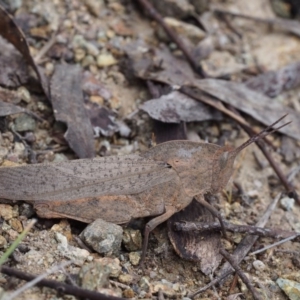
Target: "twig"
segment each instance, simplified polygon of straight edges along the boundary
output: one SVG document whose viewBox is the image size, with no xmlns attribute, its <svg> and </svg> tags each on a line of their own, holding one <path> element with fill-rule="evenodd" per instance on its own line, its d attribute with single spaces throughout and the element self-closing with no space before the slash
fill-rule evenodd
<svg viewBox="0 0 300 300">
<path fill-rule="evenodd" d="M 265 237 L 269 237 L 277 239 L 288 238 L 296 235 L 300 235 L 300 233 L 290 231 L 286 231 L 278 229 L 270 229 L 249 225 L 239 225 L 223 221 L 224 226 L 226 230 L 231 232 L 238 233 L 245 233 L 258 236 Z M 220 231 L 222 228 L 219 222 L 206 223 L 202 222 L 174 222 L 175 230 L 187 232 L 188 231 L 198 231 L 202 232 L 209 231 Z"/>
<path fill-rule="evenodd" d="M 244 273 L 236 262 L 234 257 L 227 252 L 226 250 L 221 248 L 220 251 L 219 251 L 230 264 L 234 269 L 241 279 L 245 284 L 255 300 L 259 300 L 261 299 L 257 292 L 253 286 L 250 281 Z"/>
<path fill-rule="evenodd" d="M 38 276 L 34 279 L 28 282 L 20 288 L 13 292 L 5 296 L 4 300 L 11 300 L 17 297 L 22 293 L 28 289 L 34 286 L 43 279 L 47 277 L 49 275 L 54 273 L 60 269 L 71 264 L 72 262 L 73 261 L 69 261 L 60 264 L 49 269 L 44 273 Z"/>
<path fill-rule="evenodd" d="M 201 67 L 194 58 L 183 42 L 178 36 L 165 22 L 163 18 L 156 10 L 148 0 L 138 0 L 139 2 L 154 20 L 156 21 L 162 26 L 166 33 L 170 38 L 184 54 L 187 60 L 195 71 L 204 78 L 206 77 Z"/>
<path fill-rule="evenodd" d="M 130 289 L 130 286 L 126 285 L 122 283 L 116 282 L 118 281 L 110 280 L 108 281 L 113 285 L 117 287 L 120 287 L 122 289 Z"/>
<path fill-rule="evenodd" d="M 52 34 L 52 36 L 39 51 L 35 56 L 34 59 L 35 63 L 38 64 L 40 63 L 42 58 L 50 49 L 56 42 L 56 38 L 57 32 L 56 32 Z"/>
<path fill-rule="evenodd" d="M 187 297 L 192 298 L 193 298 L 197 295 L 205 291 L 218 283 L 225 278 L 233 273 L 232 269 L 231 269 L 229 270 L 228 270 L 220 276 L 219 276 L 210 282 L 210 283 L 203 287 L 187 295 Z"/>
<path fill-rule="evenodd" d="M 212 286 L 212 287 L 214 294 L 214 296 L 218 299 L 216 300 L 221 300 L 220 296 L 219 295 L 215 285 Z M 213 275 L 211 272 L 209 275 L 211 282 L 213 279 Z"/>
<path fill-rule="evenodd" d="M 36 156 L 37 156 L 35 151 L 33 150 L 32 149 L 28 144 L 24 138 L 17 132 L 12 128 L 10 129 L 14 135 L 18 137 L 24 146 L 26 150 L 27 152 L 28 150 L 28 154 L 30 163 L 37 163 L 37 161 Z"/>
<path fill-rule="evenodd" d="M 231 294 L 232 294 L 237 284 L 238 280 L 238 276 L 236 273 L 235 276 L 234 276 L 230 287 L 228 293 Z"/>
<path fill-rule="evenodd" d="M 62 268 L 61 269 L 63 273 L 66 277 L 66 282 L 68 282 L 72 285 L 74 286 L 78 286 L 78 285 L 71 275 L 67 272 L 65 268 L 64 267 Z"/>
<path fill-rule="evenodd" d="M 89 253 L 93 252 L 91 248 L 86 245 L 79 237 L 74 235 L 73 238 L 76 242 L 80 248 L 87 250 Z"/>
<path fill-rule="evenodd" d="M 207 94 L 197 89 L 196 91 L 191 87 L 186 86 L 182 86 L 179 90 L 179 91 L 188 96 L 198 101 L 200 101 L 208 105 L 213 107 L 230 117 L 234 120 L 239 124 L 250 125 L 240 116 L 239 116 L 228 109 L 226 108 L 220 100 L 216 100 L 214 97 Z"/>
<path fill-rule="evenodd" d="M 300 236 L 298 235 L 300 234 L 295 234 L 295 235 L 288 237 L 282 240 L 267 246 L 263 248 L 250 253 L 250 255 L 254 255 L 262 252 L 269 249 L 284 243 L 288 241 L 292 240 Z"/>
<path fill-rule="evenodd" d="M 102 294 L 97 292 L 84 289 L 74 286 L 62 283 L 54 280 L 43 279 L 37 283 L 37 286 L 43 286 L 51 288 L 56 290 L 61 293 L 68 294 L 78 297 L 87 298 L 93 300 L 126 300 L 123 298 L 110 296 Z M 23 280 L 29 281 L 34 280 L 36 276 L 27 273 L 11 268 L 2 266 L 0 270 L 4 274 L 16 277 Z"/>
</svg>

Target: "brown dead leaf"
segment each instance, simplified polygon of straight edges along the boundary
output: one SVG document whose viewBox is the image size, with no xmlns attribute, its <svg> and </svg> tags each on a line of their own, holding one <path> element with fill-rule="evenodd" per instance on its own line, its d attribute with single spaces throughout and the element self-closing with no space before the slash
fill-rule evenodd
<svg viewBox="0 0 300 300">
<path fill-rule="evenodd" d="M 28 70 L 26 64 L 24 60 L 18 51 L 10 44 L 0 37 L 0 70 L 1 68 L 0 77 L 0 85 L 11 88 L 15 88 L 27 82 L 28 78 Z"/>
<path fill-rule="evenodd" d="M 239 110 L 250 115 L 254 118 L 266 125 L 273 123 L 284 114 L 289 113 L 289 120 L 293 122 L 289 126 L 279 129 L 280 132 L 299 140 L 300 140 L 300 115 L 299 113 L 284 105 L 250 89 L 243 84 L 215 79 L 207 79 L 201 80 L 196 78 L 191 68 L 186 61 L 180 59 L 175 57 L 165 47 L 161 49 L 145 52 L 139 55 L 135 52 L 131 57 L 133 61 L 132 66 L 137 76 L 144 79 L 149 79 L 161 82 L 177 88 L 181 86 L 190 86 L 199 89 L 199 93 L 202 91 L 224 102 L 233 106 Z M 130 56 L 130 52 L 126 52 Z"/>
<path fill-rule="evenodd" d="M 66 123 L 68 127 L 65 137 L 73 151 L 77 154 L 79 158 L 89 158 L 94 157 L 94 150 L 93 131 L 91 123 L 84 105 L 83 95 L 81 87 L 81 70 L 79 66 L 61 65 L 57 65 L 51 80 L 50 88 L 51 92 L 51 100 L 56 120 Z"/>
<path fill-rule="evenodd" d="M 15 104 L 19 103 L 21 100 L 20 96 L 19 96 L 18 92 L 11 90 L 3 88 L 0 88 L 0 101 L 7 102 Z"/>
<path fill-rule="evenodd" d="M 233 106 L 243 112 L 246 113 L 262 123 L 266 125 L 273 123 L 277 119 L 279 119 L 282 115 L 287 113 L 289 114 L 288 119 L 293 122 L 288 126 L 282 128 L 278 131 L 296 139 L 300 140 L 300 114 L 292 109 L 284 105 L 250 89 L 243 84 L 221 80 L 209 79 L 197 80 L 196 85 L 199 89 L 215 97 L 224 102 Z"/>
<path fill-rule="evenodd" d="M 296 62 L 276 71 L 270 71 L 250 79 L 245 83 L 247 87 L 253 90 L 266 95 L 270 97 L 275 97 L 285 90 L 288 90 L 294 88 L 300 84 L 300 62 Z"/>
<path fill-rule="evenodd" d="M 103 84 L 91 73 L 87 71 L 85 71 L 83 75 L 82 86 L 83 91 L 88 95 L 91 96 L 99 96 L 103 98 L 104 100 L 108 101 L 111 99 L 112 95 L 111 91 Z"/>
<path fill-rule="evenodd" d="M 11 16 L 5 11 L 0 4 L 0 35 L 8 41 L 20 52 L 27 63 L 33 68 L 37 75 L 44 92 L 49 99 L 49 95 L 47 78 L 45 77 L 39 67 L 35 63 L 32 57 L 25 37 L 21 30 L 16 24 Z"/>
<path fill-rule="evenodd" d="M 165 95 L 161 96 L 160 98 L 154 99 L 147 101 L 140 106 L 140 108 L 148 113 L 153 119 L 168 123 L 179 123 L 182 121 L 186 122 L 201 121 L 212 119 L 220 120 L 222 115 L 218 111 L 214 110 L 198 101 L 195 100 L 177 91 L 175 91 Z"/>
<path fill-rule="evenodd" d="M 26 109 L 23 108 L 10 103 L 0 101 L 0 117 L 2 117 L 6 116 L 23 112 L 26 112 Z"/>
<path fill-rule="evenodd" d="M 96 137 L 101 135 L 104 136 L 111 136 L 118 131 L 122 137 L 128 137 L 131 131 L 129 127 L 124 123 L 117 119 L 117 114 L 111 110 L 96 103 L 87 102 L 85 106 L 87 110 L 91 123 L 93 127 L 94 131 Z"/>
<path fill-rule="evenodd" d="M 194 220 L 210 221 L 214 219 L 209 211 L 207 210 L 195 200 L 183 210 L 172 216 L 168 221 L 169 237 L 177 254 L 184 259 L 200 262 L 200 269 L 205 275 L 212 274 L 219 265 L 223 257 L 219 253 L 220 245 L 221 247 L 220 233 L 214 233 L 208 232 L 199 234 L 194 232 L 184 232 L 174 231 L 174 223 L 180 221 L 182 222 L 191 220 L 196 221 Z"/>
</svg>

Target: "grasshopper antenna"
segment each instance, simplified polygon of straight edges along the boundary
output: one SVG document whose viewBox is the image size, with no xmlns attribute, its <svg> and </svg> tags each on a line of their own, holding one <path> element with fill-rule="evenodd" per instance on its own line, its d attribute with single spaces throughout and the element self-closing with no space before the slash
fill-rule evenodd
<svg viewBox="0 0 300 300">
<path fill-rule="evenodd" d="M 288 122 L 276 128 L 274 128 L 274 125 L 278 124 L 281 120 L 285 118 L 288 114 L 286 114 L 272 124 L 267 127 L 257 134 L 251 137 L 244 143 L 231 152 L 233 152 L 234 155 L 236 155 L 245 148 L 251 144 L 257 141 L 262 139 L 268 135 L 269 135 L 274 132 L 275 132 L 291 123 L 292 122 Z"/>
</svg>

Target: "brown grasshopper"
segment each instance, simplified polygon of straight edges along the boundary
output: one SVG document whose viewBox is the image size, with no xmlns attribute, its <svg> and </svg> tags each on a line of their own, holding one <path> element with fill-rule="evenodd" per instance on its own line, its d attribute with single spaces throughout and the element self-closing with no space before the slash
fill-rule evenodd
<svg viewBox="0 0 300 300">
<path fill-rule="evenodd" d="M 146 224 L 145 230 L 142 261 L 147 248 L 149 234 L 154 228 L 188 205 L 194 197 L 201 203 L 207 206 L 203 199 L 203 195 L 207 193 L 217 193 L 225 187 L 232 174 L 234 161 L 238 153 L 247 146 L 288 124 L 287 123 L 277 128 L 272 127 L 285 117 L 284 116 L 235 149 L 227 146 L 219 146 L 214 144 L 188 141 L 171 141 L 160 144 L 141 154 L 137 154 L 90 159 L 85 159 L 63 162 L 0 168 L 0 198 L 15 200 L 24 200 L 33 203 L 38 215 L 44 218 L 69 218 L 88 223 L 100 218 L 112 223 L 121 224 L 129 222 L 133 218 L 138 218 L 152 216 L 156 216 Z"/>
</svg>

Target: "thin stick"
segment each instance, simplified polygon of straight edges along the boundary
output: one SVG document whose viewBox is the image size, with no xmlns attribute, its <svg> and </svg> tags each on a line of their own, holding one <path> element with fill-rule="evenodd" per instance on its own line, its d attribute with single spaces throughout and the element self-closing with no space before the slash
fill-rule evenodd
<svg viewBox="0 0 300 300">
<path fill-rule="evenodd" d="M 267 246 L 263 248 L 256 251 L 250 253 L 250 255 L 254 255 L 262 252 L 269 249 L 282 244 L 288 241 L 290 241 L 300 236 L 298 235 L 300 234 L 296 234 L 294 235 L 277 242 Z"/>
<path fill-rule="evenodd" d="M 122 283 L 116 282 L 118 281 L 110 280 L 108 281 L 113 285 L 117 287 L 119 287 L 123 289 L 130 289 L 130 286 L 126 285 Z"/>
<path fill-rule="evenodd" d="M 52 36 L 39 51 L 35 56 L 34 59 L 35 63 L 38 64 L 40 63 L 42 58 L 50 49 L 56 42 L 56 38 L 57 32 L 56 32 L 52 34 Z"/>
<path fill-rule="evenodd" d="M 160 24 L 165 31 L 166 33 L 169 37 L 177 46 L 183 53 L 188 61 L 192 67 L 197 73 L 203 77 L 206 77 L 201 67 L 194 58 L 183 42 L 179 37 L 165 22 L 163 18 L 156 10 L 148 0 L 138 0 L 141 5 L 142 5 L 152 18 Z"/>
<path fill-rule="evenodd" d="M 43 279 L 47 277 L 47 276 L 56 272 L 60 269 L 65 267 L 71 264 L 72 262 L 73 261 L 69 261 L 60 264 L 49 269 L 44 273 L 38 276 L 34 279 L 28 282 L 20 288 L 15 291 L 14 292 L 7 295 L 6 294 L 5 300 L 11 300 L 17 297 L 22 293 L 28 289 L 33 287 L 34 286 Z"/>
<path fill-rule="evenodd" d="M 300 233 L 295 232 L 291 231 L 286 231 L 279 229 L 273 229 L 265 228 L 249 225 L 239 225 L 223 221 L 224 228 L 228 231 L 236 233 L 246 233 L 252 235 L 257 235 L 261 237 L 270 237 L 275 239 L 279 239 L 288 238 L 296 235 L 300 235 Z M 180 231 L 188 232 L 189 231 L 197 231 L 201 232 L 212 231 L 218 231 L 223 230 L 219 222 L 203 223 L 205 222 L 175 222 L 174 224 L 175 230 Z"/>
<path fill-rule="evenodd" d="M 91 300 L 126 300 L 123 298 L 110 296 L 89 290 L 84 289 L 74 286 L 60 282 L 52 280 L 43 279 L 36 284 L 38 286 L 43 286 L 51 288 L 56 290 L 61 293 L 68 294 L 78 297 L 87 298 Z M 36 276 L 11 268 L 3 266 L 0 270 L 3 274 L 16 277 L 23 280 L 30 281 L 36 278 Z"/>
<path fill-rule="evenodd" d="M 221 248 L 219 251 L 230 264 L 234 269 L 241 279 L 245 284 L 255 300 L 259 300 L 261 299 L 257 292 L 253 286 L 250 281 L 246 276 L 239 266 L 236 262 L 234 257 L 227 252 L 226 250 Z"/>
<path fill-rule="evenodd" d="M 199 289 L 187 295 L 187 297 L 192 298 L 194 298 L 196 295 L 201 293 L 205 291 L 218 283 L 225 278 L 233 273 L 232 269 L 228 270 L 220 276 L 219 276 L 211 281 L 210 283 Z"/>
</svg>

